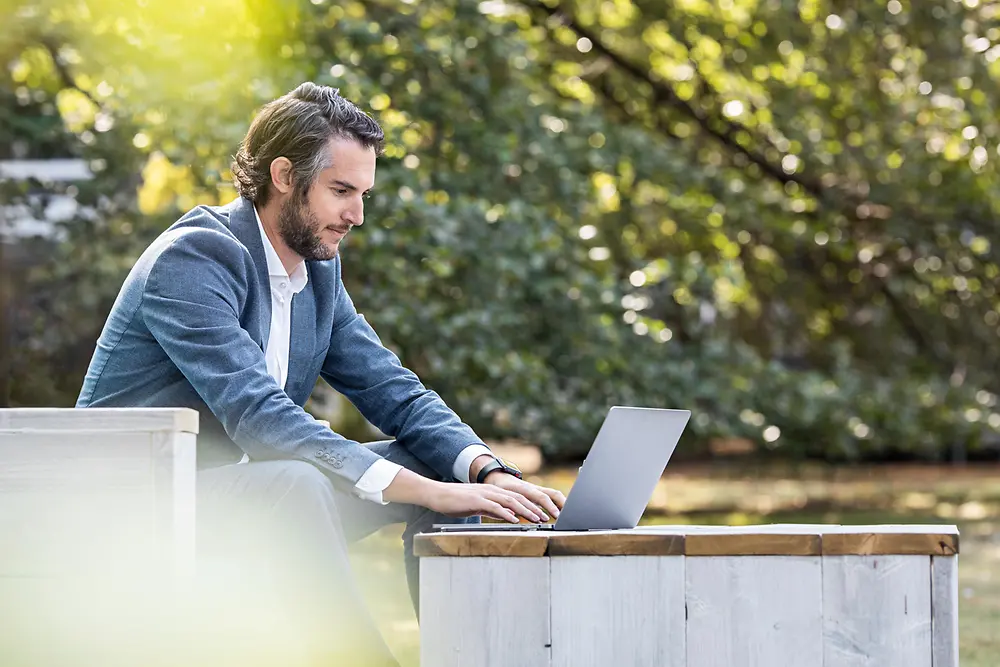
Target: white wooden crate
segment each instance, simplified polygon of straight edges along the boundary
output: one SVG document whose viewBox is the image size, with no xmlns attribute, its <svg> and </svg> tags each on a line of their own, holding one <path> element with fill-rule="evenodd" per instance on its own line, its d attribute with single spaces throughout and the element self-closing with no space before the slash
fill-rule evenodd
<svg viewBox="0 0 1000 667">
<path fill-rule="evenodd" d="M 642 665 L 674 667 L 904 667 L 957 667 L 957 529 L 953 526 L 856 526 L 783 525 L 739 527 L 675 526 L 597 533 L 499 533 L 431 534 L 418 536 L 416 546 L 421 562 L 421 664 L 466 666 L 527 664 L 550 666 Z"/>
<path fill-rule="evenodd" d="M 193 575 L 195 563 L 195 504 L 197 411 L 185 409 L 0 409 L 0 619 L 0 655 L 5 665 L 170 664 L 175 657 L 166 632 L 156 636 L 147 632 L 152 625 L 167 627 L 173 611 L 168 604 Z"/>
</svg>

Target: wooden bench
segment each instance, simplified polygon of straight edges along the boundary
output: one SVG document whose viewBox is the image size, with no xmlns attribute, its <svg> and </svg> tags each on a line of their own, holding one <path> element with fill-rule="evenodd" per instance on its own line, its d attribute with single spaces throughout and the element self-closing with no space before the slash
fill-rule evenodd
<svg viewBox="0 0 1000 667">
<path fill-rule="evenodd" d="M 624 531 L 553 533 L 547 531 L 439 533 L 417 535 L 414 549 L 421 558 L 421 664 L 442 667 L 655 665 L 659 667 L 736 667 L 756 665 L 771 667 L 958 667 L 957 582 L 958 531 L 955 526 L 885 526 L 775 525 L 742 527 L 673 526 L 645 527 Z"/>
<path fill-rule="evenodd" d="M 153 614 L 163 613 L 163 594 L 191 579 L 195 564 L 195 506 L 197 411 L 187 409 L 6 409 L 0 410 L 0 619 L 0 653 L 14 664 L 84 664 L 83 653 L 127 659 L 129 642 Z"/>
</svg>

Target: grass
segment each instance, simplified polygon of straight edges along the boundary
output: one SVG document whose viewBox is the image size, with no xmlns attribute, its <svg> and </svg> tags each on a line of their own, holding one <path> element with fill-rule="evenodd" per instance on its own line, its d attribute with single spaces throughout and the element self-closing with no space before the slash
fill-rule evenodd
<svg viewBox="0 0 1000 667">
<path fill-rule="evenodd" d="M 960 656 L 962 667 L 995 667 L 1000 661 L 1000 466 L 951 467 L 918 465 L 833 467 L 813 465 L 787 466 L 685 466 L 671 466 L 654 494 L 642 523 L 740 525 L 762 523 L 840 523 L 844 524 L 957 523 L 962 533 L 959 575 L 960 601 Z M 402 528 L 391 526 L 352 548 L 352 559 L 370 605 L 389 644 L 404 667 L 416 667 L 419 663 L 419 630 L 407 595 L 399 540 Z M 555 468 L 534 477 L 534 481 L 566 491 L 572 486 L 574 468 Z"/>
</svg>

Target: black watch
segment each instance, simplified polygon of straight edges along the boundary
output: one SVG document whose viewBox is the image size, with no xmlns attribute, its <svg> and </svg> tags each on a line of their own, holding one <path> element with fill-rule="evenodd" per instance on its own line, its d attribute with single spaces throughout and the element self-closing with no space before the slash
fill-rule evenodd
<svg viewBox="0 0 1000 667">
<path fill-rule="evenodd" d="M 522 479 L 522 474 L 520 470 L 511 464 L 507 463 L 498 457 L 494 457 L 494 459 L 484 465 L 477 475 L 476 482 L 482 484 L 488 475 L 493 472 L 499 470 L 503 472 L 514 476 L 519 479 Z"/>
</svg>

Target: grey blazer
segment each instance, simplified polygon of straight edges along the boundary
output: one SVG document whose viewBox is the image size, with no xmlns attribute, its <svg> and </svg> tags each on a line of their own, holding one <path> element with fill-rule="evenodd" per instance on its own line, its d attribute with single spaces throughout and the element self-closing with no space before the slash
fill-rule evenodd
<svg viewBox="0 0 1000 667">
<path fill-rule="evenodd" d="M 347 397 L 373 425 L 394 438 L 448 481 L 456 458 L 463 448 L 482 440 L 387 349 L 355 307 L 341 280 L 341 259 L 308 262 L 309 282 L 293 299 L 288 378 L 283 390 L 268 373 L 264 357 L 270 325 L 270 288 L 265 254 L 251 201 L 242 198 L 224 207 L 196 207 L 158 237 L 138 259 L 125 281 L 99 338 L 76 407 L 149 406 L 190 407 L 200 411 L 199 466 L 205 467 L 238 461 L 245 451 L 252 460 L 295 459 L 313 462 L 335 480 L 353 486 L 379 455 L 321 425 L 302 409 L 319 376 Z"/>
</svg>

